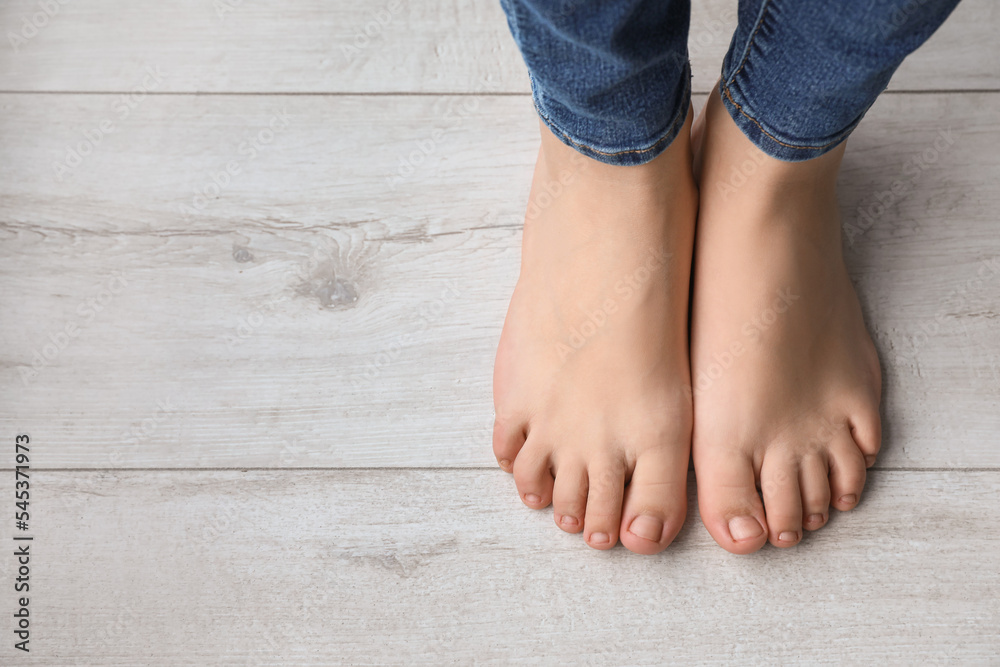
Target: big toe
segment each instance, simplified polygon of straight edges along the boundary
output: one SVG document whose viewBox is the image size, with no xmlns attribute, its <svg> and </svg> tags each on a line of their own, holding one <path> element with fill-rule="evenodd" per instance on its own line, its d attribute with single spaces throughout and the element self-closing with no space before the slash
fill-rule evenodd
<svg viewBox="0 0 1000 667">
<path fill-rule="evenodd" d="M 767 540 L 768 532 L 762 503 L 756 488 L 754 472 L 750 458 L 743 454 L 715 448 L 714 453 L 705 458 L 696 458 L 695 464 L 700 515 L 708 531 L 720 546 L 734 554 L 747 554 L 760 549 Z"/>
<path fill-rule="evenodd" d="M 625 492 L 619 541 L 629 550 L 641 554 L 655 554 L 666 548 L 677 535 L 686 517 L 687 501 L 687 474 L 688 460 L 686 448 L 672 451 L 665 448 L 657 448 L 646 452 L 638 458 L 630 483 Z"/>
</svg>

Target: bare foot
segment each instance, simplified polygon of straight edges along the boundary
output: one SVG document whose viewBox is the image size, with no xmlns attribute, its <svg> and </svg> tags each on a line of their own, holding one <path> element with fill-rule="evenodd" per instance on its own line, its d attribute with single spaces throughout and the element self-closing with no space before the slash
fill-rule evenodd
<svg viewBox="0 0 1000 667">
<path fill-rule="evenodd" d="M 497 353 L 494 377 L 495 422 L 493 450 L 502 468 L 512 473 L 524 504 L 539 510 L 553 503 L 556 524 L 568 533 L 583 531 L 586 542 L 596 549 L 611 549 L 619 540 L 632 551 L 651 555 L 664 549 L 678 533 L 686 514 L 686 487 L 692 416 L 687 339 L 689 281 L 697 198 L 691 167 L 689 118 L 677 139 L 657 158 L 642 166 L 614 167 L 586 158 L 560 142 L 544 126 L 523 235 L 521 272 L 512 297 Z"/>
<path fill-rule="evenodd" d="M 880 370 L 876 351 L 864 325 L 860 306 L 843 262 L 835 184 L 844 146 L 815 159 L 796 163 L 781 162 L 762 153 L 737 128 L 715 92 L 697 126 L 701 196 L 695 257 L 691 353 L 695 417 L 693 449 L 701 517 L 709 532 L 722 547 L 736 554 L 756 551 L 767 541 L 784 548 L 799 543 L 803 529 L 814 530 L 827 523 L 830 506 L 847 511 L 856 505 L 880 444 Z"/>
</svg>

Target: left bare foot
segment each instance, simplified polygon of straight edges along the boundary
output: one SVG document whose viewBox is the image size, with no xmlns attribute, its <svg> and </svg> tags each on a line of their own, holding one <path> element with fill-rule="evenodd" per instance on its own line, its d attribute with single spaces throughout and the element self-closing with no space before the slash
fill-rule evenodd
<svg viewBox="0 0 1000 667">
<path fill-rule="evenodd" d="M 821 528 L 828 520 L 829 505 L 847 511 L 856 505 L 880 444 L 880 369 L 876 351 L 863 322 L 860 306 L 843 261 L 835 185 L 844 145 L 818 158 L 796 163 L 781 162 L 762 153 L 738 129 L 715 92 L 699 122 L 701 200 L 695 254 L 691 354 L 695 414 L 693 452 L 701 516 L 712 537 L 726 550 L 740 554 L 756 551 L 767 541 L 784 548 L 799 543 L 803 531 Z M 742 170 L 750 173 L 745 180 L 732 177 Z"/>
</svg>

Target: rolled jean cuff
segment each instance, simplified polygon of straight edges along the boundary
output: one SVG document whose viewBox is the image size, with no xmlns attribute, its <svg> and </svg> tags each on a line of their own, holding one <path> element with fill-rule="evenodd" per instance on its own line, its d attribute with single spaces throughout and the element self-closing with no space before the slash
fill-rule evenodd
<svg viewBox="0 0 1000 667">
<path fill-rule="evenodd" d="M 805 161 L 822 155 L 835 148 L 846 139 L 863 118 L 864 112 L 844 128 L 832 136 L 816 139 L 806 139 L 790 136 L 780 131 L 767 121 L 767 113 L 753 107 L 741 91 L 738 81 L 727 82 L 724 78 L 719 85 L 719 92 L 725 107 L 736 124 L 746 137 L 764 153 L 779 160 L 790 162 Z"/>
<path fill-rule="evenodd" d="M 651 122 L 643 123 L 632 117 L 608 118 L 585 118 L 575 113 L 546 93 L 534 76 L 530 77 L 534 106 L 541 119 L 553 134 L 565 144 L 582 154 L 603 163 L 618 166 L 635 166 L 651 161 L 668 148 L 683 128 L 690 107 L 691 87 L 690 64 L 685 64 L 682 74 L 678 79 L 674 93 L 670 96 L 672 107 L 664 122 L 658 124 Z"/>
</svg>

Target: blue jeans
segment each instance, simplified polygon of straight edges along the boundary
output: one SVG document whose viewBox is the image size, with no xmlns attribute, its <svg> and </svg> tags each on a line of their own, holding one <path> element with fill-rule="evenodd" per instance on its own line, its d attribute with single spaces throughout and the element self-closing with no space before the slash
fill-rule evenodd
<svg viewBox="0 0 1000 667">
<path fill-rule="evenodd" d="M 928 39 L 958 4 L 958 0 L 739 0 L 738 25 L 723 63 L 719 91 L 728 111 L 745 135 L 766 154 L 788 162 L 818 157 L 844 141 L 886 86 L 903 59 Z M 511 31 L 529 70 L 534 101 L 540 117 L 557 137 L 583 154 L 609 164 L 634 165 L 652 160 L 670 144 L 682 127 L 690 104 L 690 71 L 687 49 L 690 0 L 501 0 Z"/>
</svg>

